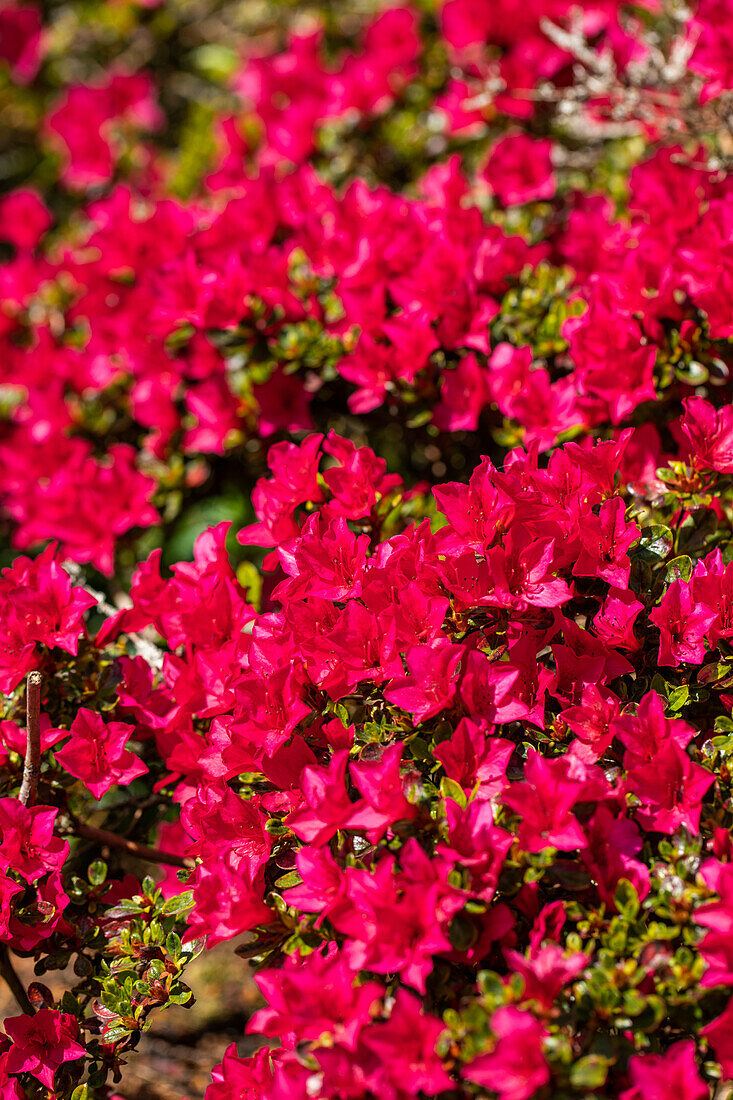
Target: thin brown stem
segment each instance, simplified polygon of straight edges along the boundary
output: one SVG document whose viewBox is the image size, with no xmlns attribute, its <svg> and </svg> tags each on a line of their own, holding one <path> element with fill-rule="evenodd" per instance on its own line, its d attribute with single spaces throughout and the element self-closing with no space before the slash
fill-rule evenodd
<svg viewBox="0 0 733 1100">
<path fill-rule="evenodd" d="M 19 799 L 24 806 L 34 806 L 40 774 L 41 745 L 40 740 L 40 705 L 42 678 L 40 672 L 33 671 L 28 674 L 26 685 L 27 703 L 27 735 L 26 752 Z"/>
<path fill-rule="evenodd" d="M 7 946 L 0 943 L 0 974 L 8 986 L 22 1012 L 29 1015 L 34 1015 L 34 1010 L 29 999 L 25 988 L 19 978 L 12 964 Z"/>
<path fill-rule="evenodd" d="M 75 821 L 73 832 L 78 836 L 95 841 L 100 844 L 126 851 L 130 854 L 144 860 L 189 869 L 195 868 L 195 862 L 191 859 L 158 849 L 146 846 L 112 832 Z"/>
</svg>

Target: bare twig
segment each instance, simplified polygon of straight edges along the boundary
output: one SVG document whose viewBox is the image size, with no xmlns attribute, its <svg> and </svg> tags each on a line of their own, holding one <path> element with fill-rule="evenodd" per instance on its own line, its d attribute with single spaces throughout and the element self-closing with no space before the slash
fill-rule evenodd
<svg viewBox="0 0 733 1100">
<path fill-rule="evenodd" d="M 19 799 L 24 806 L 34 806 L 37 789 L 40 776 L 40 758 L 41 754 L 40 737 L 40 702 L 42 679 L 41 673 L 33 671 L 28 674 L 26 685 L 27 703 L 27 735 L 26 752 Z"/>
<path fill-rule="evenodd" d="M 75 822 L 73 830 L 74 834 L 110 847 L 126 851 L 137 858 L 153 862 L 189 869 L 195 868 L 195 862 L 191 859 L 158 849 L 145 846 L 115 833 L 79 822 Z"/>
<path fill-rule="evenodd" d="M 26 990 L 15 971 L 11 961 L 8 949 L 5 944 L 0 944 L 0 974 L 8 986 L 22 1012 L 29 1015 L 33 1015 L 34 1011 L 27 994 Z"/>
<path fill-rule="evenodd" d="M 568 52 L 585 66 L 589 71 L 604 77 L 615 75 L 615 66 L 612 55 L 609 50 L 601 53 L 591 48 L 586 39 L 583 29 L 582 17 L 573 17 L 571 30 L 567 31 L 546 18 L 540 19 L 540 26 L 545 35 L 556 45 L 561 49 Z"/>
</svg>

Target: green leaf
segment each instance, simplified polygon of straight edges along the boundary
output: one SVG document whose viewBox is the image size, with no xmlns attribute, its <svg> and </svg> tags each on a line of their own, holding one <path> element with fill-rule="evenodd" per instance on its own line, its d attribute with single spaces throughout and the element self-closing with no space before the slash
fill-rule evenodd
<svg viewBox="0 0 733 1100">
<path fill-rule="evenodd" d="M 640 906 L 638 894 L 633 885 L 626 879 L 623 878 L 619 880 L 614 896 L 614 902 L 619 913 L 628 921 L 633 921 L 636 917 L 639 911 Z"/>
<path fill-rule="evenodd" d="M 106 918 L 119 918 L 134 915 L 142 912 L 142 908 L 140 904 L 131 899 L 124 899 L 115 906 L 107 910 L 104 914 Z"/>
<path fill-rule="evenodd" d="M 673 537 L 669 528 L 663 525 L 653 524 L 642 529 L 637 554 L 642 559 L 653 564 L 665 559 L 673 546 Z"/>
<path fill-rule="evenodd" d="M 129 1029 L 122 1026 L 115 1026 L 105 1031 L 101 1036 L 102 1040 L 105 1044 L 113 1044 L 129 1037 L 131 1033 Z"/>
<path fill-rule="evenodd" d="M 414 736 L 409 739 L 410 750 L 413 756 L 417 759 L 427 761 L 433 763 L 434 759 L 431 748 L 425 740 L 419 736 Z"/>
<path fill-rule="evenodd" d="M 681 362 L 675 366 L 675 374 L 679 380 L 690 386 L 697 386 L 705 384 L 709 378 L 709 370 L 705 365 L 692 359 L 689 363 Z"/>
<path fill-rule="evenodd" d="M 480 971 L 478 975 L 478 984 L 481 991 L 485 996 L 491 996 L 499 1000 L 503 999 L 504 989 L 504 984 L 500 976 L 492 971 Z"/>
<path fill-rule="evenodd" d="M 105 882 L 108 870 L 107 865 L 103 860 L 95 860 L 89 865 L 88 872 L 88 878 L 90 883 L 94 886 L 100 886 Z"/>
<path fill-rule="evenodd" d="M 75 974 L 80 977 L 88 977 L 93 971 L 93 965 L 91 959 L 80 953 L 75 960 L 73 969 Z"/>
<path fill-rule="evenodd" d="M 577 1060 L 570 1069 L 570 1082 L 573 1087 L 580 1090 L 596 1089 L 604 1085 L 608 1074 L 609 1060 L 598 1054 L 591 1054 Z"/>
<path fill-rule="evenodd" d="M 341 722 L 345 729 L 347 729 L 351 723 L 351 718 L 347 707 L 342 703 L 337 703 L 334 708 L 334 712 Z"/>
<path fill-rule="evenodd" d="M 452 920 L 449 931 L 449 938 L 452 946 L 457 950 L 463 952 L 467 951 L 476 941 L 478 937 L 476 925 L 466 915 L 459 913 Z"/>
<path fill-rule="evenodd" d="M 246 591 L 247 601 L 257 609 L 261 607 L 261 598 L 263 583 L 263 577 L 253 562 L 247 561 L 243 561 L 238 565 L 236 573 L 237 579 L 239 583 Z"/>
<path fill-rule="evenodd" d="M 726 682 L 733 674 L 733 664 L 724 661 L 722 662 L 714 662 L 704 666 L 698 670 L 697 677 L 698 683 L 710 685 L 716 685 L 719 687 L 727 686 Z"/>
<path fill-rule="evenodd" d="M 650 690 L 655 692 L 659 695 L 667 696 L 668 690 L 668 683 L 660 673 L 655 673 L 651 681 Z"/>
<path fill-rule="evenodd" d="M 668 697 L 668 707 L 673 712 L 677 712 L 689 701 L 690 693 L 689 685 L 684 684 L 670 690 Z"/>
<path fill-rule="evenodd" d="M 193 50 L 192 59 L 197 70 L 209 79 L 218 82 L 223 82 L 229 78 L 236 69 L 239 62 L 239 57 L 236 51 L 220 43 L 206 43 Z"/>
<path fill-rule="evenodd" d="M 185 1005 L 192 1001 L 193 995 L 190 990 L 185 990 L 187 991 L 176 994 L 171 994 L 168 999 L 168 1003 L 171 1004 Z"/>
<path fill-rule="evenodd" d="M 465 793 L 457 782 L 445 776 L 441 781 L 440 788 L 441 795 L 444 799 L 449 798 L 455 802 L 462 808 L 466 807 L 467 801 Z"/>
<path fill-rule="evenodd" d="M 276 880 L 274 885 L 280 890 L 296 886 L 301 884 L 302 880 L 297 871 L 290 871 Z"/>
<path fill-rule="evenodd" d="M 620 927 L 616 927 L 604 940 L 605 945 L 619 957 L 624 954 L 627 944 L 627 930 L 622 924 Z"/>
<path fill-rule="evenodd" d="M 174 895 L 166 900 L 161 909 L 161 914 L 165 916 L 178 915 L 188 911 L 192 908 L 194 903 L 192 890 L 187 890 L 178 895 Z"/>
<path fill-rule="evenodd" d="M 678 474 L 675 470 L 668 467 L 661 467 L 656 470 L 656 476 L 661 482 L 672 484 L 676 482 L 678 478 Z"/>
<path fill-rule="evenodd" d="M 181 953 L 182 945 L 180 937 L 174 932 L 169 932 L 166 938 L 166 953 L 176 959 Z"/>
<path fill-rule="evenodd" d="M 680 580 L 684 582 L 688 582 L 692 576 L 693 568 L 693 563 L 691 558 L 686 555 L 680 555 L 667 564 L 665 572 L 665 583 L 668 584 L 675 580 Z"/>
<path fill-rule="evenodd" d="M 182 953 L 186 958 L 187 963 L 198 957 L 204 949 L 206 945 L 206 937 L 199 937 L 182 945 Z"/>
<path fill-rule="evenodd" d="M 623 1010 L 625 1014 L 631 1017 L 639 1016 L 646 1009 L 646 998 L 636 989 L 632 988 L 624 992 L 623 997 Z"/>
</svg>

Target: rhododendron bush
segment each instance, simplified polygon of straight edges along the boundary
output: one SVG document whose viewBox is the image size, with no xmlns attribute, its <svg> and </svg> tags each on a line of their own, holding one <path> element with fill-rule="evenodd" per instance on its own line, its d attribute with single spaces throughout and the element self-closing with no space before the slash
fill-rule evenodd
<svg viewBox="0 0 733 1100">
<path fill-rule="evenodd" d="M 212 1072 L 205 1100 L 409 1100 L 413 1098 L 696 1100 L 724 1096 L 733 1077 L 733 147 L 733 6 L 727 1 L 456 0 L 307 6 L 206 1 L 195 14 L 171 0 L 87 4 L 0 3 L 0 420 L 0 973 L 18 1004 L 0 1034 L 0 1100 L 120 1100 L 138 1041 L 168 1006 L 193 1004 L 185 969 L 203 951 L 228 941 L 243 983 L 253 967 L 261 1004 L 246 1029 L 262 1046 L 249 1058 L 232 1046 Z"/>
</svg>

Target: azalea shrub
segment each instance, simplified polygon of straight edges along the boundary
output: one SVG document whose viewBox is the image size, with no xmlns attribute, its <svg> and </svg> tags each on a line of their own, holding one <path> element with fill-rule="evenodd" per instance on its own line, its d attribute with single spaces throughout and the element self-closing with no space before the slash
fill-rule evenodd
<svg viewBox="0 0 733 1100">
<path fill-rule="evenodd" d="M 0 973 L 18 1004 L 0 1036 L 1 1100 L 120 1100 L 139 1039 L 169 1005 L 192 1005 L 185 969 L 205 949 L 234 940 L 232 965 L 254 975 L 262 999 L 246 1030 L 263 1044 L 251 1058 L 231 1047 L 213 1072 L 205 1100 L 551 1100 L 706 1100 L 733 1082 L 733 197 L 729 124 L 733 78 L 733 6 L 726 0 L 692 4 L 489 0 L 343 5 L 203 3 L 194 20 L 173 0 L 87 4 L 0 0 L 0 115 L 9 121 L 0 166 Z M 16 959 L 33 959 L 36 981 L 21 980 Z"/>
</svg>

